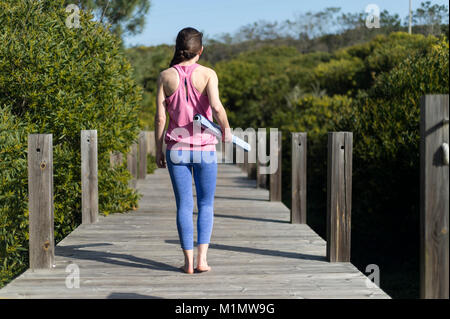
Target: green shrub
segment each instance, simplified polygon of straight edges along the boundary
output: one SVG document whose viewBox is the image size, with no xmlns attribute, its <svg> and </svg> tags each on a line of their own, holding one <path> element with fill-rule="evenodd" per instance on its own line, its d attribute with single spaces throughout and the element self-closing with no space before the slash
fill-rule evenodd
<svg viewBox="0 0 450 319">
<path fill-rule="evenodd" d="M 148 154 L 147 157 L 147 174 L 151 174 L 157 169 L 156 158 L 156 157 L 150 154 Z"/>
<path fill-rule="evenodd" d="M 142 106 L 139 119 L 141 128 L 145 130 L 154 129 L 154 116 L 156 112 L 156 83 L 159 76 L 160 72 L 169 67 L 169 64 L 173 55 L 173 48 L 166 45 L 162 45 L 155 47 L 135 47 L 126 50 L 126 54 L 133 66 L 135 80 L 142 86 L 144 91 L 143 96 Z"/>
<path fill-rule="evenodd" d="M 0 107 L 0 215 L 0 287 L 11 278 L 22 272 L 22 271 L 27 268 L 28 228 L 27 186 L 27 178 L 26 141 L 25 126 L 13 115 L 7 107 Z"/>
<path fill-rule="evenodd" d="M 364 70 L 364 64 L 362 60 L 356 57 L 351 57 L 353 58 L 332 60 L 330 62 L 319 64 L 314 70 L 315 76 L 321 87 L 326 89 L 328 94 L 331 95 L 342 93 L 343 94 L 351 93 L 353 88 L 357 87 L 358 83 L 363 79 L 360 75 Z"/>
<path fill-rule="evenodd" d="M 74 229 L 81 221 L 80 142 L 80 131 L 84 129 L 96 129 L 98 133 L 99 205 L 100 213 L 124 212 L 137 205 L 138 194 L 127 186 L 130 175 L 127 171 L 125 165 L 112 169 L 109 164 L 109 151 L 126 152 L 138 133 L 138 110 L 142 92 L 133 80 L 131 67 L 120 48 L 120 41 L 99 23 L 94 22 L 92 14 L 80 12 L 81 28 L 68 28 L 65 23 L 68 16 L 61 0 L 32 1 L 28 0 L 2 0 L 0 4 L 0 103 L 3 107 L 0 120 L 1 129 L 0 159 L 2 163 L 0 185 L 0 220 L 2 224 L 0 242 L 0 272 L 3 283 L 27 263 L 27 226 L 26 135 L 36 133 L 53 133 L 55 238 L 58 242 Z"/>
<path fill-rule="evenodd" d="M 322 96 L 314 96 L 310 94 L 305 94 L 296 100 L 290 101 L 289 106 L 284 112 L 277 112 L 274 116 L 274 122 L 272 125 L 281 129 L 283 133 L 283 143 L 282 147 L 283 151 L 282 173 L 283 187 L 283 201 L 290 207 L 291 185 L 291 132 L 307 132 L 307 153 L 308 199 L 307 203 L 308 217 L 308 224 L 311 226 L 323 236 L 325 229 L 326 196 L 327 164 L 327 133 L 335 130 L 339 123 L 351 114 L 352 99 L 346 96 L 337 95 L 330 97 L 326 95 Z"/>
</svg>

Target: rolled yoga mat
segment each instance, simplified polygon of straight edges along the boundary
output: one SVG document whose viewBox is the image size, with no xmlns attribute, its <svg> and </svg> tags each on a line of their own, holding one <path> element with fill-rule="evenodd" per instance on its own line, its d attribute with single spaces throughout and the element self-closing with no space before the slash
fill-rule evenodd
<svg viewBox="0 0 450 319">
<path fill-rule="evenodd" d="M 207 129 L 218 138 L 222 139 L 222 132 L 220 126 L 216 124 L 209 120 L 205 117 L 200 114 L 196 114 L 193 119 L 195 124 Z M 241 139 L 233 135 L 232 136 L 232 143 L 233 143 L 248 152 L 251 151 L 251 147 L 248 143 Z"/>
</svg>

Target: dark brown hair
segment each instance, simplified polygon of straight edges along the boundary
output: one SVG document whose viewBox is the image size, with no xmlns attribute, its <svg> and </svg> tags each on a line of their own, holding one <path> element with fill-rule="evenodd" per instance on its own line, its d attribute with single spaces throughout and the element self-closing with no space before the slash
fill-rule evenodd
<svg viewBox="0 0 450 319">
<path fill-rule="evenodd" d="M 178 33 L 176 41 L 175 52 L 172 60 L 170 64 L 171 67 L 184 61 L 189 60 L 193 58 L 200 53 L 202 46 L 202 40 L 203 34 L 197 30 L 190 27 L 188 27 L 183 29 Z"/>
</svg>

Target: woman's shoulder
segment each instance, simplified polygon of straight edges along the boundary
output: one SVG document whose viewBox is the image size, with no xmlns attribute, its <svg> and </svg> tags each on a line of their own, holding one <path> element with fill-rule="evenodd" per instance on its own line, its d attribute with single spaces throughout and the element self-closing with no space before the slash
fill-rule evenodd
<svg viewBox="0 0 450 319">
<path fill-rule="evenodd" d="M 212 76 L 216 74 L 214 70 L 212 68 L 198 64 L 198 66 L 195 71 L 196 72 L 201 73 L 203 78 L 204 78 L 207 80 Z"/>
<path fill-rule="evenodd" d="M 161 71 L 160 74 L 160 75 L 162 78 L 176 74 L 174 75 L 178 74 L 177 73 L 176 69 L 174 67 L 170 67 L 166 69 Z"/>
<path fill-rule="evenodd" d="M 159 77 L 161 82 L 167 85 L 169 83 L 175 80 L 176 82 L 178 77 L 176 69 L 172 67 L 169 68 L 162 71 L 161 70 Z"/>
<path fill-rule="evenodd" d="M 211 74 L 216 72 L 211 68 L 197 63 L 198 65 L 197 69 L 204 72 L 204 73 Z"/>
</svg>

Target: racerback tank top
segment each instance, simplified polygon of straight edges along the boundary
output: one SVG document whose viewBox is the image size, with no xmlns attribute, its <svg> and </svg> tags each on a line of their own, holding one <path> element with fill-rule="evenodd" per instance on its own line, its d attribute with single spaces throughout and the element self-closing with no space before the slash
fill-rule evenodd
<svg viewBox="0 0 450 319">
<path fill-rule="evenodd" d="M 202 94 L 193 86 L 191 78 L 192 72 L 200 65 L 195 63 L 188 66 L 182 66 L 178 64 L 173 66 L 177 70 L 180 81 L 178 87 L 174 93 L 165 99 L 166 103 L 166 108 L 169 114 L 169 123 L 165 138 L 166 145 L 168 150 L 190 150 L 213 151 L 217 150 L 215 146 L 218 142 L 215 136 L 207 132 L 203 129 L 196 128 L 194 133 L 193 120 L 194 114 L 200 114 L 212 121 L 212 111 L 208 96 Z"/>
</svg>

